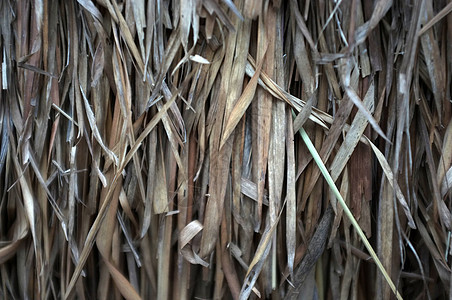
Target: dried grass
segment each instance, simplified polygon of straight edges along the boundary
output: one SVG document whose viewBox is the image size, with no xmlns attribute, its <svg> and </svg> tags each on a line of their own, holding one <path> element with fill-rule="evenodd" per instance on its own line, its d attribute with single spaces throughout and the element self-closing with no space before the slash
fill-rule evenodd
<svg viewBox="0 0 452 300">
<path fill-rule="evenodd" d="M 446 1 L 392 1 L 388 0 L 310 1 L 211 0 L 149 1 L 139 0 L 15 1 L 0 1 L 1 92 L 0 97 L 0 299 L 200 299 L 237 298 L 344 299 L 445 299 L 451 296 L 452 121 L 451 92 L 452 5 Z"/>
</svg>

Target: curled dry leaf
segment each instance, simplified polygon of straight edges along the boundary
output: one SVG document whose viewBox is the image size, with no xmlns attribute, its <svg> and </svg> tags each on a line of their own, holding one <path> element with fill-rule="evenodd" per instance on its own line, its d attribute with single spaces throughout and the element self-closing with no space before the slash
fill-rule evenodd
<svg viewBox="0 0 452 300">
<path fill-rule="evenodd" d="M 181 231 L 179 235 L 180 245 L 181 249 L 185 247 L 203 228 L 203 226 L 198 220 L 194 220 L 185 226 Z"/>
<path fill-rule="evenodd" d="M 180 251 L 184 258 L 188 261 L 193 264 L 198 264 L 208 268 L 209 264 L 200 258 L 193 250 L 191 245 L 189 244 L 196 235 L 202 231 L 203 226 L 198 220 L 194 220 L 185 226 L 181 231 L 179 235 Z"/>
</svg>

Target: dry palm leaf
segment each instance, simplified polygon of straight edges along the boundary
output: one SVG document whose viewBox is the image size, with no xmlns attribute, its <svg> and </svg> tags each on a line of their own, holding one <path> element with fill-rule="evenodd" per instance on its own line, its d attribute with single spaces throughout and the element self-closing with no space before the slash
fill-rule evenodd
<svg viewBox="0 0 452 300">
<path fill-rule="evenodd" d="M 117 1 L 111 0 L 43 1 L 0 1 L 0 298 L 204 299 L 270 298 L 293 297 L 299 287 L 306 298 L 316 294 L 321 298 L 451 298 L 452 119 L 451 86 L 452 5 L 445 1 L 405 1 L 199 0 Z"/>
</svg>

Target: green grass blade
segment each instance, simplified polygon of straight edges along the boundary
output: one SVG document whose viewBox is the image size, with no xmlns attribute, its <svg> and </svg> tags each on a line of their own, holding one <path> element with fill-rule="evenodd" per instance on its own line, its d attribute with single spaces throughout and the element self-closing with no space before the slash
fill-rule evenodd
<svg viewBox="0 0 452 300">
<path fill-rule="evenodd" d="M 314 159 L 326 181 L 338 200 L 348 218 L 362 240 L 365 246 L 374 260 L 377 266 L 383 275 L 385 279 L 398 299 L 403 299 L 397 290 L 395 286 L 369 242 L 350 210 L 342 197 L 331 176 L 325 166 L 317 151 L 303 127 L 299 131 L 303 140 Z"/>
</svg>

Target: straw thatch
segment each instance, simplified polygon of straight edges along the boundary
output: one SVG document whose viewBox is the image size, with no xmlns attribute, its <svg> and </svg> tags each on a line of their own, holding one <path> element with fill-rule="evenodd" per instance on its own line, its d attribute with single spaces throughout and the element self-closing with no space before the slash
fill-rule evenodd
<svg viewBox="0 0 452 300">
<path fill-rule="evenodd" d="M 451 256 L 452 121 L 451 98 L 452 2 L 443 0 L 392 1 L 388 0 L 303 1 L 259 0 L 122 0 L 36 0 L 0 0 L 1 39 L 0 126 L 0 299 L 218 299 L 222 298 L 355 299 L 445 299 L 451 297 Z"/>
</svg>

